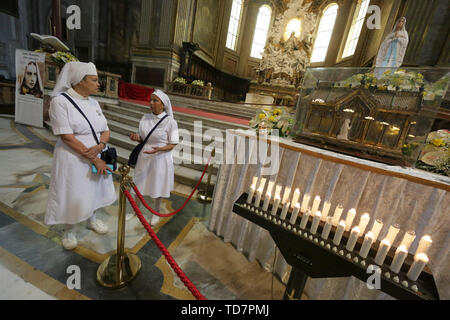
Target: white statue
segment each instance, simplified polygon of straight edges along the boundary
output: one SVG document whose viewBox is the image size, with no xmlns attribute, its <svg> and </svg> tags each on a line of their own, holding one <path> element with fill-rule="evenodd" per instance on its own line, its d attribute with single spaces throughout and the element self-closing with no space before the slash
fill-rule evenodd
<svg viewBox="0 0 450 320">
<path fill-rule="evenodd" d="M 337 139 L 344 140 L 348 140 L 348 135 L 351 127 L 350 126 L 350 119 L 346 118 L 344 121 L 344 122 L 338 135 L 337 134 Z"/>
<path fill-rule="evenodd" d="M 406 25 L 406 18 L 402 16 L 397 22 L 393 30 L 385 39 L 382 43 L 377 56 L 376 61 L 376 68 L 384 68 L 382 69 L 376 69 L 375 72 L 376 77 L 379 78 L 387 69 L 385 68 L 391 68 L 395 69 L 401 67 L 405 54 L 409 40 L 409 37 L 405 27 Z"/>
</svg>

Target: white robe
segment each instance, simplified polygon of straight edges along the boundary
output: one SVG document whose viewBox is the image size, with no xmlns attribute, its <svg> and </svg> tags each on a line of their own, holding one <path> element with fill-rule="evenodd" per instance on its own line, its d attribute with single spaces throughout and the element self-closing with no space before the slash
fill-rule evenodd
<svg viewBox="0 0 450 320">
<path fill-rule="evenodd" d="M 134 173 L 134 182 L 138 188 L 142 195 L 146 195 L 152 198 L 169 198 L 174 185 L 174 168 L 172 155 L 171 151 L 161 151 L 154 154 L 145 154 L 144 151 L 149 151 L 156 147 L 162 147 L 168 144 L 179 144 L 179 136 L 177 124 L 173 117 L 169 116 L 155 129 L 140 153 L 137 161 Z M 163 112 L 157 116 L 152 113 L 144 115 L 140 121 L 139 126 L 139 135 L 144 140 L 150 131 L 167 112 Z"/>
<path fill-rule="evenodd" d="M 112 175 L 103 175 L 92 173 L 91 168 L 92 162 L 83 157 L 68 146 L 58 137 L 54 152 L 45 221 L 46 224 L 75 224 L 90 218 L 96 209 L 113 204 L 117 200 L 113 182 Z M 88 123 L 78 110 L 63 96 L 59 95 L 51 100 L 49 114 L 54 135 L 72 134 L 88 148 L 97 144 Z M 70 95 L 90 121 L 99 139 L 101 132 L 109 130 L 106 120 L 97 101 L 91 98 L 85 99 L 76 98 Z"/>
</svg>

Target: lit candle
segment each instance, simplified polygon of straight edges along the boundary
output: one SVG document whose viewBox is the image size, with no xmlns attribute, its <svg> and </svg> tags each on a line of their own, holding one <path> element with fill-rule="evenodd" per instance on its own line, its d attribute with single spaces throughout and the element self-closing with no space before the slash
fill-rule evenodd
<svg viewBox="0 0 450 320">
<path fill-rule="evenodd" d="M 395 255 L 390 267 L 391 268 L 389 269 L 395 273 L 399 273 L 404 262 L 408 254 L 408 250 L 407 249 L 404 245 L 400 245 L 397 249 L 395 253 Z"/>
<path fill-rule="evenodd" d="M 371 231 L 373 235 L 374 239 L 374 243 L 376 241 L 383 226 L 383 223 L 381 219 L 377 219 L 374 223 L 374 224 Z"/>
<path fill-rule="evenodd" d="M 356 244 L 358 238 L 360 234 L 360 228 L 357 226 L 355 226 L 351 231 L 350 237 L 349 238 L 347 242 L 346 249 L 349 251 L 353 251 L 354 248 Z"/>
<path fill-rule="evenodd" d="M 346 225 L 346 231 L 349 231 L 353 222 L 354 219 L 356 215 L 356 210 L 353 208 L 349 210 L 347 214 L 345 223 Z"/>
<path fill-rule="evenodd" d="M 414 231 L 407 231 L 404 236 L 400 245 L 405 247 L 406 249 L 406 251 L 408 251 L 412 243 L 415 239 L 416 236 Z"/>
<path fill-rule="evenodd" d="M 389 250 L 391 246 L 391 244 L 387 239 L 383 239 L 380 244 L 374 261 L 377 264 L 381 267 Z"/>
<path fill-rule="evenodd" d="M 305 211 L 307 212 L 302 212 L 302 218 L 300 224 L 300 228 L 305 229 L 307 225 L 309 219 L 310 213 L 310 211 Z"/>
<path fill-rule="evenodd" d="M 268 187 L 266 191 L 266 193 L 268 193 L 272 194 L 272 190 L 275 183 L 274 181 L 269 181 L 268 183 Z"/>
<path fill-rule="evenodd" d="M 370 220 L 370 215 L 367 213 L 365 213 L 365 214 L 361 216 L 360 221 L 358 226 L 360 230 L 360 234 L 364 234 L 365 231 L 368 224 Z"/>
<path fill-rule="evenodd" d="M 411 266 L 407 274 L 407 276 L 410 280 L 415 281 L 417 280 L 423 270 L 425 266 L 429 261 L 428 256 L 424 253 L 420 253 L 416 255 L 415 255 L 413 264 Z"/>
<path fill-rule="evenodd" d="M 291 205 L 293 208 L 297 205 L 299 197 L 300 197 L 300 191 L 298 188 L 296 189 L 295 190 L 292 198 Z"/>
<path fill-rule="evenodd" d="M 317 210 L 314 216 L 311 228 L 311 233 L 314 234 L 316 233 L 321 219 L 321 212 Z"/>
<path fill-rule="evenodd" d="M 396 237 L 400 230 L 398 225 L 396 224 L 394 225 L 389 227 L 388 233 L 385 238 L 392 244 L 394 243 Z"/>
<path fill-rule="evenodd" d="M 279 195 L 275 195 L 274 203 L 272 209 L 271 214 L 275 216 L 278 210 L 279 205 L 280 201 L 280 195 L 278 194 Z"/>
<path fill-rule="evenodd" d="M 343 211 L 343 207 L 339 204 L 336 208 L 333 217 L 332 223 L 335 227 L 338 224 Z"/>
<path fill-rule="evenodd" d="M 340 244 L 342 237 L 343 234 L 345 230 L 346 225 L 344 220 L 341 220 L 338 225 L 337 228 L 336 232 L 333 239 L 333 243 L 338 246 Z"/>
<path fill-rule="evenodd" d="M 300 208 L 300 204 L 297 202 L 294 208 L 293 212 L 291 216 L 290 221 L 291 224 L 295 224 L 295 223 L 297 219 Z"/>
<path fill-rule="evenodd" d="M 260 205 L 261 198 L 262 192 L 258 189 L 256 193 L 255 206 L 255 207 L 259 207 Z"/>
<path fill-rule="evenodd" d="M 320 218 L 324 221 L 326 221 L 328 216 L 328 215 L 331 205 L 332 204 L 328 201 L 326 201 L 323 206 L 322 213 L 322 217 Z"/>
<path fill-rule="evenodd" d="M 328 217 L 327 217 L 325 225 L 322 231 L 321 237 L 325 240 L 327 240 L 329 236 L 330 230 L 331 232 L 332 221 L 332 217 L 330 216 Z"/>
<path fill-rule="evenodd" d="M 308 208 L 310 199 L 310 195 L 307 193 L 306 193 L 303 198 L 301 208 L 301 212 L 304 213 L 308 211 Z"/>
<path fill-rule="evenodd" d="M 264 188 L 266 184 L 266 180 L 268 179 L 264 178 L 261 178 L 261 180 L 259 186 L 257 190 L 260 191 L 261 195 L 263 192 Z"/>
<path fill-rule="evenodd" d="M 289 202 L 286 202 L 283 206 L 282 212 L 280 218 L 280 219 L 284 220 L 286 217 L 290 204 Z"/>
<path fill-rule="evenodd" d="M 363 258 L 367 258 L 369 252 L 374 241 L 374 237 L 372 232 L 370 230 L 365 236 L 363 243 L 360 250 L 359 255 Z"/>
<path fill-rule="evenodd" d="M 422 253 L 426 254 L 432 243 L 432 240 L 430 236 L 428 235 L 426 235 L 422 237 L 419 243 L 419 245 L 415 253 L 415 255 L 417 255 Z"/>
<path fill-rule="evenodd" d="M 282 202 L 283 206 L 288 200 L 290 195 L 290 192 L 291 188 L 286 186 L 284 190 L 284 192 Z"/>
<path fill-rule="evenodd" d="M 271 199 L 271 193 L 266 193 L 264 202 L 262 210 L 265 211 L 269 210 L 268 209 L 269 204 Z"/>
<path fill-rule="evenodd" d="M 278 195 L 279 199 L 281 196 L 281 192 L 282 186 L 278 185 L 276 185 L 275 192 L 275 199 Z"/>
<path fill-rule="evenodd" d="M 255 187 L 256 188 L 253 184 L 250 188 L 248 195 L 247 202 L 249 204 L 253 203 L 252 202 L 255 191 Z"/>
<path fill-rule="evenodd" d="M 321 201 L 321 200 L 320 196 L 316 196 L 314 199 L 313 204 L 311 211 L 313 214 L 317 212 L 319 208 Z"/>
</svg>

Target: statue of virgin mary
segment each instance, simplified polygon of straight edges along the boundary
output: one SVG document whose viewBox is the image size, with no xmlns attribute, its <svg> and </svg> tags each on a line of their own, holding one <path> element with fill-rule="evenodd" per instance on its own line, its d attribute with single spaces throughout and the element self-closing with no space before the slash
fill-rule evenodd
<svg viewBox="0 0 450 320">
<path fill-rule="evenodd" d="M 402 16 L 397 22 L 393 30 L 385 39 L 382 43 L 380 48 L 376 59 L 376 63 L 375 76 L 378 78 L 389 68 L 395 69 L 400 67 L 403 61 L 409 40 L 409 37 L 405 27 L 406 27 L 406 18 Z"/>
</svg>

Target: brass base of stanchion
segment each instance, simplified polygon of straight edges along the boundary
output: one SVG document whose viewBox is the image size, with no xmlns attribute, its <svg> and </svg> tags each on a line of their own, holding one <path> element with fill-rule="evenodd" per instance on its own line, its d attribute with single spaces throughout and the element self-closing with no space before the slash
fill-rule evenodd
<svg viewBox="0 0 450 320">
<path fill-rule="evenodd" d="M 97 271 L 97 280 L 99 284 L 105 287 L 113 289 L 117 289 L 125 286 L 136 277 L 142 266 L 140 258 L 136 255 L 132 253 L 125 252 L 124 256 L 123 256 L 120 270 L 118 270 L 117 261 L 117 254 L 113 254 L 106 259 L 99 267 Z"/>
<path fill-rule="evenodd" d="M 199 201 L 205 203 L 210 203 L 212 202 L 212 198 L 206 195 L 200 194 L 202 195 L 199 195 L 197 196 Z"/>
</svg>

